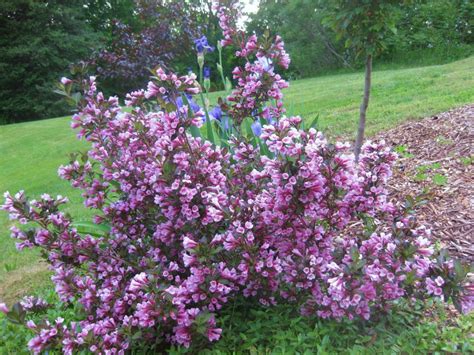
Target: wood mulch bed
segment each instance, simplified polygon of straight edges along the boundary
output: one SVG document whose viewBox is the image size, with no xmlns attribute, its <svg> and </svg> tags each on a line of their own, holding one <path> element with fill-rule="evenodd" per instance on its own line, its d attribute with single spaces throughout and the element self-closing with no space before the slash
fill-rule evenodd
<svg viewBox="0 0 474 355">
<path fill-rule="evenodd" d="M 433 237 L 449 249 L 451 253 L 469 262 L 474 262 L 474 108 L 474 104 L 471 104 L 419 120 L 407 122 L 393 129 L 380 133 L 374 138 L 383 139 L 399 152 L 400 156 L 390 183 L 390 187 L 395 198 L 403 198 L 407 195 L 416 195 L 426 191 L 429 196 L 428 203 L 420 207 L 417 215 L 420 221 L 432 230 Z"/>
</svg>

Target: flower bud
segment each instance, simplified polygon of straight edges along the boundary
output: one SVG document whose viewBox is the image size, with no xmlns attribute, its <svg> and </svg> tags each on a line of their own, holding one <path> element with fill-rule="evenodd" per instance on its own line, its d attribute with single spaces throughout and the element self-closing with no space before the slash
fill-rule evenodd
<svg viewBox="0 0 474 355">
<path fill-rule="evenodd" d="M 60 80 L 63 85 L 68 85 L 73 82 L 72 81 L 72 80 L 68 78 L 64 77 L 62 77 L 61 80 Z"/>
<path fill-rule="evenodd" d="M 210 87 L 210 80 L 209 78 L 205 78 L 204 81 L 204 87 L 207 93 L 209 91 Z"/>
<path fill-rule="evenodd" d="M 226 77 L 225 88 L 226 91 L 230 91 L 232 89 L 232 85 L 228 77 Z"/>
<path fill-rule="evenodd" d="M 204 64 L 204 54 L 202 53 L 198 53 L 197 58 L 198 64 L 200 68 L 202 68 Z"/>
</svg>

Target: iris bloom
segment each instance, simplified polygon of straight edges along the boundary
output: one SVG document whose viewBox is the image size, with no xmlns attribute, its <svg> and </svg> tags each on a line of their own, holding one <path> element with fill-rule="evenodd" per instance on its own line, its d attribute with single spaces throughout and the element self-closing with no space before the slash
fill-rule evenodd
<svg viewBox="0 0 474 355">
<path fill-rule="evenodd" d="M 187 94 L 186 93 L 187 100 L 188 98 L 189 105 L 193 112 L 196 112 L 200 110 L 201 108 L 193 99 L 191 95 Z M 182 97 L 178 97 L 176 100 L 176 103 L 179 109 L 180 108 L 186 103 L 183 103 L 183 101 Z"/>
<path fill-rule="evenodd" d="M 257 120 L 252 123 L 251 128 L 255 136 L 260 136 L 262 132 L 262 127 L 259 121 Z"/>
<path fill-rule="evenodd" d="M 216 106 L 209 112 L 209 116 L 214 119 L 220 121 L 223 115 L 222 108 L 221 110 L 220 106 Z"/>
<path fill-rule="evenodd" d="M 206 36 L 202 36 L 201 38 L 198 38 L 194 40 L 197 52 L 200 54 L 206 52 L 211 52 L 215 49 L 213 47 L 209 45 L 208 41 Z"/>
<path fill-rule="evenodd" d="M 218 121 L 221 122 L 221 127 L 225 130 L 229 130 L 230 126 L 229 117 L 223 114 L 223 112 L 220 106 L 215 106 L 209 113 L 210 118 Z"/>
</svg>

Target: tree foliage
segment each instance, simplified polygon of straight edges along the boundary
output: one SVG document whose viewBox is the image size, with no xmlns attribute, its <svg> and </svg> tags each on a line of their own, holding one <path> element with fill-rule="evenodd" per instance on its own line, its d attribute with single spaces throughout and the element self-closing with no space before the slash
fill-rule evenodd
<svg viewBox="0 0 474 355">
<path fill-rule="evenodd" d="M 46 117 L 53 117 L 69 112 L 66 107 L 52 91 L 55 82 L 67 71 L 69 64 L 88 57 L 98 38 L 92 31 L 87 23 L 83 9 L 84 1 L 48 0 L 5 0 L 0 2 L 0 73 L 0 123 L 5 123 L 31 120 Z"/>
<path fill-rule="evenodd" d="M 103 91 L 112 94 L 121 94 L 141 86 L 147 81 L 151 69 L 159 65 L 171 66 L 181 72 L 187 72 L 189 66 L 196 62 L 192 51 L 194 38 L 205 33 L 215 46 L 217 39 L 218 18 L 211 11 L 211 1 L 115 0 L 82 0 L 73 2 L 61 0 L 10 0 L 0 3 L 0 57 L 0 68 L 5 75 L 0 80 L 0 124 L 62 115 L 70 112 L 53 90 L 58 79 L 65 74 L 71 64 L 84 60 L 89 64 L 90 71 L 100 76 Z"/>
<path fill-rule="evenodd" d="M 383 51 L 386 46 L 386 41 L 390 33 L 396 33 L 396 18 L 393 13 L 396 13 L 396 5 L 400 5 L 400 1 L 392 0 L 335 0 L 325 3 L 323 24 L 327 25 L 332 28 L 336 35 L 336 39 L 344 39 L 345 46 L 355 50 L 356 55 L 376 55 Z"/>
<path fill-rule="evenodd" d="M 114 21 L 119 20 L 125 24 L 135 28 L 139 26 L 139 19 L 136 15 L 135 6 L 136 8 L 136 0 L 87 0 L 86 2 L 85 9 L 87 20 L 96 31 L 102 32 L 106 35 L 111 35 L 112 33 L 111 29 Z"/>
<path fill-rule="evenodd" d="M 64 74 L 70 64 L 86 58 L 99 76 L 101 87 L 107 94 L 121 94 L 144 85 L 152 68 L 163 64 L 180 73 L 186 73 L 189 68 L 196 72 L 195 54 L 191 51 L 194 38 L 205 35 L 214 47 L 218 38 L 218 18 L 211 8 L 212 0 L 81 0 L 77 1 L 55 0 L 5 0 L 0 3 L 0 69 L 4 75 L 0 80 L 0 124 L 60 115 L 68 112 L 52 91 L 55 82 Z M 299 0 L 261 0 L 258 12 L 250 17 L 248 29 L 262 35 L 267 30 L 273 35 L 278 32 L 285 40 L 287 48 L 293 59 L 288 77 L 307 77 L 344 66 L 357 67 L 362 65 L 362 56 L 355 56 L 363 48 L 374 52 L 376 57 L 391 61 L 395 57 L 404 62 L 410 61 L 413 52 L 422 50 L 435 53 L 442 60 L 455 59 L 473 52 L 474 35 L 473 31 L 474 5 L 470 0 L 412 0 L 411 5 L 400 6 L 396 1 L 355 0 L 347 1 Z M 228 70 L 238 65 L 238 59 L 225 51 L 223 66 Z M 217 62 L 217 52 L 208 53 L 209 62 Z M 218 79 L 218 69 L 211 66 L 211 78 Z M 364 38 L 365 31 L 372 31 L 369 38 Z M 393 32 L 394 24 L 398 25 L 398 32 Z M 219 84 L 210 89 L 223 89 Z M 346 24 L 350 17 L 351 25 Z"/>
<path fill-rule="evenodd" d="M 396 34 L 391 36 L 388 40 L 389 50 L 392 52 L 397 50 L 402 51 L 451 46 L 458 44 L 470 44 L 474 43 L 474 4 L 472 1 L 460 0 L 432 0 L 428 1 L 417 1 L 411 6 L 405 6 L 395 14 L 398 30 Z"/>
</svg>

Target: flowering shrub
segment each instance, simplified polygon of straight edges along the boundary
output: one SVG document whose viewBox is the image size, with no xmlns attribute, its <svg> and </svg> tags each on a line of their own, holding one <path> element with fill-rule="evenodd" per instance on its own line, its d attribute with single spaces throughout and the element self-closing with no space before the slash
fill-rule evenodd
<svg viewBox="0 0 474 355">
<path fill-rule="evenodd" d="M 468 269 L 438 253 L 431 244 L 429 230 L 417 224 L 411 211 L 414 201 L 404 208 L 389 201 L 386 186 L 396 156 L 381 143 L 365 143 L 359 163 L 355 164 L 346 144 L 331 144 L 315 128 L 301 129 L 302 118 L 284 116 L 281 89 L 288 85 L 276 72 L 290 64 L 281 39 L 259 41 L 255 35 L 247 36 L 230 22 L 237 8 L 233 1 L 227 6 L 217 6 L 224 35 L 223 45 L 234 45 L 246 64 L 233 72 L 236 86 L 225 101 L 210 111 L 195 74 L 180 76 L 157 67 L 147 89 L 127 94 L 126 103 L 130 110 L 122 110 L 116 97 L 107 99 L 96 91 L 95 78 L 80 81 L 62 80 L 67 96 L 75 85 L 82 85 L 83 95 L 72 125 L 92 146 L 87 155 L 77 156 L 68 165 L 60 167 L 59 175 L 82 190 L 86 206 L 98 212 L 87 229 L 59 210 L 67 198 L 44 195 L 38 200 L 28 200 L 23 191 L 13 196 L 7 193 L 3 209 L 21 224 L 37 224 L 34 228 L 12 228 L 12 236 L 19 240 L 18 248 L 40 247 L 44 250 L 54 272 L 53 281 L 62 302 L 79 302 L 83 310 L 77 321 L 67 324 L 61 319 L 40 324 L 27 323 L 37 334 L 28 345 L 35 354 L 50 348 L 61 348 L 66 354 L 86 349 L 99 353 L 122 353 L 138 344 L 163 349 L 173 343 L 188 347 L 192 342 L 215 341 L 222 335 L 216 321 L 220 311 L 233 299 L 241 296 L 258 300 L 264 307 L 284 302 L 295 304 L 306 317 L 370 319 L 372 313 L 389 309 L 391 302 L 402 297 L 453 297 L 465 311 L 472 307 L 472 287 L 461 285 Z M 13 321 L 26 321 L 25 314 L 48 306 L 39 300 L 28 299 L 11 311 L 3 303 L 0 308 Z M 201 95 L 203 106 L 198 106 L 191 95 Z M 199 51 L 201 72 L 205 55 Z"/>
</svg>

